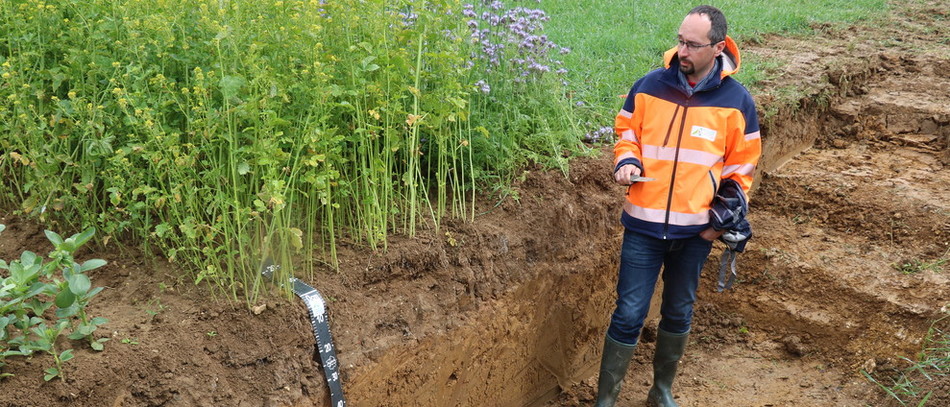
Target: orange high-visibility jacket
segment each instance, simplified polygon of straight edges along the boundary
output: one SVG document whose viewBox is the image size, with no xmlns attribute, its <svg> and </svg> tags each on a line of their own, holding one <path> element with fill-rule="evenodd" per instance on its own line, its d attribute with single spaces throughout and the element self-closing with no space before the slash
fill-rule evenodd
<svg viewBox="0 0 950 407">
<path fill-rule="evenodd" d="M 734 179 L 747 195 L 753 179 L 753 174 L 761 153 L 760 131 L 754 102 L 747 90 L 730 76 L 738 71 L 740 61 L 738 49 L 734 41 L 727 36 L 725 49 L 719 58 L 713 73 L 693 90 L 681 81 L 676 47 L 665 53 L 665 67 L 650 72 L 633 85 L 622 109 L 616 117 L 615 130 L 620 139 L 615 146 L 615 171 L 625 164 L 640 166 L 643 176 L 657 179 L 653 181 L 635 183 L 628 188 L 621 219 L 625 227 L 633 231 L 664 239 L 675 239 L 695 236 L 710 225 L 709 209 L 721 182 L 726 179 Z"/>
</svg>

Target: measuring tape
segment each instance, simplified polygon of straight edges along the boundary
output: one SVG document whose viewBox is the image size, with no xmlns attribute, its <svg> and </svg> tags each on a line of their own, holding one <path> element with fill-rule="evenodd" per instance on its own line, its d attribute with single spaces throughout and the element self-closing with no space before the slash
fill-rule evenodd
<svg viewBox="0 0 950 407">
<path fill-rule="evenodd" d="M 317 348 L 322 364 L 327 384 L 330 389 L 331 407 L 346 407 L 339 371 L 339 362 L 336 356 L 336 351 L 331 337 L 325 301 L 320 293 L 313 287 L 296 278 L 290 277 L 289 281 L 292 285 L 293 292 L 305 302 L 312 326 Z M 266 259 L 262 268 L 262 275 L 269 280 L 273 280 L 274 272 L 281 266 L 273 264 L 270 259 Z"/>
</svg>

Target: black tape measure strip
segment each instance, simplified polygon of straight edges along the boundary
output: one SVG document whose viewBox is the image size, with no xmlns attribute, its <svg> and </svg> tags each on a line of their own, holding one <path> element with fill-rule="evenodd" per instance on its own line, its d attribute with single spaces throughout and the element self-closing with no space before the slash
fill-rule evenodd
<svg viewBox="0 0 950 407">
<path fill-rule="evenodd" d="M 336 407 L 345 407 L 345 401 L 339 371 L 339 362 L 336 356 L 336 351 L 330 331 L 324 299 L 318 291 L 314 288 L 296 278 L 291 278 L 294 293 L 302 299 L 307 306 L 317 346 L 330 392 L 331 406 Z"/>
<path fill-rule="evenodd" d="M 331 407 L 345 407 L 346 405 L 339 372 L 339 362 L 336 356 L 336 350 L 331 337 L 325 302 L 318 290 L 296 278 L 291 277 L 289 281 L 292 285 L 293 292 L 305 302 L 312 326 L 317 348 L 321 361 L 326 381 L 330 389 Z M 266 259 L 262 268 L 262 273 L 266 278 L 273 280 L 274 271 L 280 266 L 274 264 L 270 259 Z"/>
</svg>

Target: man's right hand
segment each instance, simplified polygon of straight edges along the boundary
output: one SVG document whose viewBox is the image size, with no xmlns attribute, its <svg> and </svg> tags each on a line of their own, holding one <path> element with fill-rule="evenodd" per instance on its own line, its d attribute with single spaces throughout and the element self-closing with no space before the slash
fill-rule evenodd
<svg viewBox="0 0 950 407">
<path fill-rule="evenodd" d="M 632 184 L 632 178 L 640 175 L 641 171 L 636 165 L 628 164 L 623 166 L 615 172 L 614 176 L 617 183 L 621 185 L 628 185 Z"/>
</svg>

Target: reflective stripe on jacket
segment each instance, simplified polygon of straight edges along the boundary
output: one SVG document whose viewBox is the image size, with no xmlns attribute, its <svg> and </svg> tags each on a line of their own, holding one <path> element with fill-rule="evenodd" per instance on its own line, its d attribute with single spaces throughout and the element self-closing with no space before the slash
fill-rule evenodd
<svg viewBox="0 0 950 407">
<path fill-rule="evenodd" d="M 622 109 L 616 117 L 615 130 L 619 138 L 614 148 L 616 169 L 629 163 L 641 168 L 643 177 L 655 177 L 656 181 L 635 183 L 628 188 L 621 221 L 628 229 L 663 239 L 674 239 L 694 236 L 710 225 L 709 211 L 716 192 L 723 179 L 732 179 L 741 186 L 743 193 L 747 194 L 752 184 L 753 173 L 761 152 L 760 132 L 754 102 L 746 89 L 730 76 L 738 71 L 740 59 L 738 49 L 734 41 L 727 36 L 726 46 L 715 69 L 719 70 L 690 93 L 680 82 L 676 47 L 665 53 L 666 67 L 650 72 L 633 85 Z"/>
</svg>

